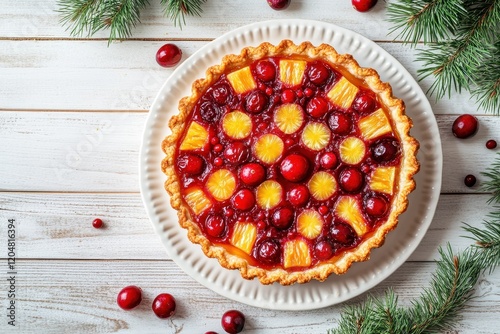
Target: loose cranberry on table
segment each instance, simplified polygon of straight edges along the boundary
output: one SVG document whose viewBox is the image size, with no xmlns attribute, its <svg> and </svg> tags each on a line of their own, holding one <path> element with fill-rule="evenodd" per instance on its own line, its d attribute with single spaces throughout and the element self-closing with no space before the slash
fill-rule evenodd
<svg viewBox="0 0 500 334">
<path fill-rule="evenodd" d="M 270 7 L 276 10 L 282 10 L 288 7 L 291 1 L 292 0 L 267 0 L 268 3 Z"/>
<path fill-rule="evenodd" d="M 94 228 L 98 229 L 102 227 L 103 225 L 103 221 L 99 218 L 97 218 L 93 220 L 92 224 Z"/>
<path fill-rule="evenodd" d="M 131 285 L 133 286 L 128 286 L 122 289 L 118 294 L 117 299 L 117 303 L 119 307 L 125 310 L 130 310 L 134 308 L 139 305 L 142 300 L 142 291 L 139 287 Z"/>
<path fill-rule="evenodd" d="M 245 322 L 245 318 L 243 314 L 239 311 L 235 310 L 231 310 L 224 313 L 221 320 L 221 324 L 223 328 L 227 333 L 231 334 L 235 334 L 239 333 L 243 330 Z"/>
<path fill-rule="evenodd" d="M 152 310 L 158 317 L 163 319 L 168 318 L 174 314 L 176 307 L 176 303 L 175 299 L 171 294 L 165 293 L 160 293 L 154 300 L 152 304 Z"/>
<path fill-rule="evenodd" d="M 494 140 L 488 140 L 486 143 L 486 147 L 489 149 L 495 149 L 497 146 L 497 142 Z"/>
<path fill-rule="evenodd" d="M 164 45 L 160 47 L 156 54 L 156 60 L 159 65 L 163 67 L 172 67 L 178 64 L 182 57 L 182 51 L 174 44 L 169 44 Z"/>
<path fill-rule="evenodd" d="M 375 6 L 377 2 L 377 0 L 352 0 L 352 4 L 355 9 L 360 12 L 365 12 L 369 10 Z"/>
<path fill-rule="evenodd" d="M 468 138 L 473 136 L 477 133 L 478 129 L 478 122 L 477 118 L 469 114 L 463 114 L 456 118 L 452 126 L 452 131 L 455 136 L 462 139 Z"/>
<path fill-rule="evenodd" d="M 473 187 L 476 183 L 476 177 L 474 175 L 468 174 L 464 179 L 464 184 L 468 187 Z"/>
</svg>

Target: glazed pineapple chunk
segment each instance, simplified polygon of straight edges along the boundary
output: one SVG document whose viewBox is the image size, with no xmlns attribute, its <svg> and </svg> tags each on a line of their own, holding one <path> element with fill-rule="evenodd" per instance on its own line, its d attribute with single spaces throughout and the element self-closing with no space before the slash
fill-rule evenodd
<svg viewBox="0 0 500 334">
<path fill-rule="evenodd" d="M 219 201 L 223 201 L 229 199 L 235 191 L 236 185 L 236 180 L 233 174 L 229 170 L 225 169 L 220 169 L 211 174 L 208 178 L 206 183 L 206 187 L 210 193 L 215 199 Z"/>
<path fill-rule="evenodd" d="M 212 202 L 210 200 L 205 194 L 201 188 L 195 187 L 191 187 L 186 190 L 184 198 L 188 205 L 196 215 L 198 215 L 212 206 Z"/>
<path fill-rule="evenodd" d="M 244 222 L 237 222 L 234 226 L 233 232 L 230 241 L 231 244 L 236 247 L 248 254 L 250 254 L 254 245 L 256 238 L 257 234 L 257 230 L 256 226 L 252 223 Z"/>
<path fill-rule="evenodd" d="M 347 164 L 355 165 L 360 163 L 364 159 L 366 151 L 366 147 L 363 141 L 356 137 L 348 137 L 341 142 L 339 148 L 339 154 L 342 161 Z"/>
<path fill-rule="evenodd" d="M 283 104 L 276 109 L 274 116 L 274 121 L 277 126 L 283 133 L 287 134 L 291 134 L 296 132 L 302 126 L 304 119 L 304 114 L 301 106 L 296 104 Z"/>
<path fill-rule="evenodd" d="M 365 139 L 370 140 L 391 132 L 393 132 L 388 118 L 384 111 L 380 108 L 371 114 L 365 117 L 360 119 L 358 125 L 362 135 Z"/>
<path fill-rule="evenodd" d="M 314 174 L 309 181 L 308 186 L 311 196 L 317 200 L 322 201 L 327 200 L 333 196 L 337 190 L 337 183 L 335 177 L 329 173 L 324 171 L 321 171 Z"/>
<path fill-rule="evenodd" d="M 297 218 L 297 229 L 300 234 L 309 239 L 313 239 L 319 236 L 322 230 L 324 222 L 320 214 L 314 210 L 309 209 L 302 212 Z"/>
<path fill-rule="evenodd" d="M 298 239 L 286 241 L 284 248 L 284 259 L 283 264 L 284 268 L 303 267 L 307 267 L 311 265 L 311 257 L 309 248 L 307 244 L 304 240 Z"/>
<path fill-rule="evenodd" d="M 329 128 L 324 124 L 316 122 L 309 122 L 304 128 L 302 134 L 301 139 L 304 145 L 310 149 L 315 151 L 319 151 L 327 146 L 330 140 L 331 133 Z"/>
<path fill-rule="evenodd" d="M 393 194 L 395 178 L 396 171 L 396 167 L 378 167 L 371 173 L 370 184 L 369 183 L 371 190 L 382 192 L 391 195 Z"/>
<path fill-rule="evenodd" d="M 248 115 L 240 111 L 236 110 L 225 114 L 222 121 L 222 125 L 224 133 L 228 136 L 234 139 L 243 139 L 249 136 L 252 130 L 252 121 Z"/>
<path fill-rule="evenodd" d="M 283 152 L 284 148 L 284 144 L 281 138 L 276 135 L 272 134 L 266 134 L 258 138 L 253 147 L 254 153 L 259 160 L 264 163 L 269 165 L 275 163 L 281 156 Z"/>
<path fill-rule="evenodd" d="M 332 103 L 342 108 L 349 108 L 354 100 L 359 90 L 359 89 L 344 77 L 342 77 L 332 88 L 327 95 Z"/>
<path fill-rule="evenodd" d="M 277 182 L 273 180 L 267 180 L 258 186 L 256 192 L 256 201 L 259 206 L 263 209 L 269 210 L 277 206 L 281 202 L 282 198 L 282 189 L 281 185 Z"/>
<path fill-rule="evenodd" d="M 227 78 L 234 90 L 238 94 L 242 94 L 256 88 L 256 84 L 251 72 L 250 67 L 247 66 L 234 72 L 227 74 Z"/>
<path fill-rule="evenodd" d="M 358 202 L 355 197 L 347 196 L 341 196 L 338 201 L 335 208 L 335 211 L 339 218 L 340 218 L 351 226 L 357 234 L 357 235 L 362 236 L 367 232 L 367 228 L 366 223 L 363 217 L 360 206 Z"/>
<path fill-rule="evenodd" d="M 189 127 L 185 137 L 182 142 L 180 146 L 180 150 L 194 150 L 203 148 L 207 144 L 208 138 L 208 132 L 205 127 L 194 121 L 189 125 Z"/>
<path fill-rule="evenodd" d="M 279 64 L 280 70 L 280 79 L 285 85 L 290 86 L 295 86 L 301 84 L 307 63 L 306 61 L 298 60 L 294 60 L 282 59 Z"/>
</svg>

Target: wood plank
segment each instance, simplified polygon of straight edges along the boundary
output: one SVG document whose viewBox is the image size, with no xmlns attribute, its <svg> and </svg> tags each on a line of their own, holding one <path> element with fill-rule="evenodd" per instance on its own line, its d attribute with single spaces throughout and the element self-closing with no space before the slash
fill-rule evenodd
<svg viewBox="0 0 500 334">
<path fill-rule="evenodd" d="M 143 127 L 147 114 L 139 112 L 122 113 L 114 112 L 0 112 L 0 148 L 3 152 L 3 160 L 0 166 L 0 190 L 15 191 L 65 191 L 88 192 L 137 192 L 139 188 L 137 173 L 137 163 Z M 480 184 L 484 179 L 478 174 L 492 164 L 496 156 L 495 152 L 485 148 L 485 142 L 489 139 L 494 138 L 499 141 L 497 128 L 500 129 L 500 118 L 493 116 L 480 116 L 480 131 L 475 137 L 465 140 L 455 139 L 451 133 L 451 125 L 456 117 L 451 115 L 437 115 L 443 145 L 444 159 L 444 167 L 442 192 L 478 192 L 478 187 L 470 189 L 463 184 L 463 178 L 470 173 L 475 174 Z"/>
<path fill-rule="evenodd" d="M 156 64 L 155 58 L 156 50 L 166 42 L 154 41 L 130 41 L 115 44 L 108 48 L 106 41 L 0 41 L 0 96 L 8 96 L 9 98 L 0 100 L 0 109 L 77 110 L 148 110 L 160 88 L 174 70 L 162 68 Z M 452 101 L 446 98 L 438 102 L 432 97 L 428 97 L 435 114 L 482 113 L 471 99 L 469 93 L 454 94 Z M 417 71 L 421 66 L 415 59 L 417 52 L 399 43 L 378 43 L 406 67 L 413 77 L 417 78 Z M 208 42 L 202 41 L 177 41 L 176 44 L 183 50 L 184 60 Z M 433 81 L 429 78 L 420 83 L 423 90 L 427 91 Z M 369 62 L 361 66 L 370 67 Z"/>
<path fill-rule="evenodd" d="M 144 210 L 139 194 L 66 194 L 44 193 L 0 193 L 0 209 L 6 219 L 15 219 L 17 226 L 17 245 L 19 258 L 28 259 L 135 259 L 160 260 L 169 258 L 160 240 L 156 234 Z M 486 203 L 489 195 L 442 195 L 439 202 L 433 222 L 420 245 L 409 259 L 413 261 L 432 261 L 438 258 L 438 248 L 448 242 L 456 249 L 464 249 L 472 242 L 462 236 L 466 235 L 461 222 L 466 222 L 474 226 L 480 226 L 491 208 Z M 105 223 L 105 228 L 95 230 L 90 224 L 96 216 L 102 218 Z M 6 244 L 7 234 L 0 234 L 0 244 Z"/>
<path fill-rule="evenodd" d="M 17 318 L 19 328 L 24 333 L 40 331 L 54 333 L 70 332 L 101 333 L 201 333 L 212 330 L 222 333 L 220 318 L 223 312 L 230 309 L 238 309 L 246 315 L 245 333 L 266 333 L 279 329 L 279 333 L 323 333 L 336 326 L 342 307 L 359 301 L 367 297 L 366 293 L 345 304 L 312 311 L 272 311 L 255 308 L 222 297 L 203 287 L 185 274 L 172 261 L 37 261 L 25 260 L 18 263 Z M 495 274 L 482 278 L 476 293 L 479 297 L 470 302 L 454 324 L 454 328 L 462 334 L 483 333 L 495 333 L 500 324 L 500 298 L 498 292 L 500 276 Z M 417 298 L 423 287 L 428 286 L 430 276 L 436 265 L 429 263 L 410 263 L 403 264 L 399 270 L 369 293 L 379 296 L 390 287 L 399 294 L 401 305 L 408 305 L 411 298 Z M 152 312 L 150 306 L 155 296 L 163 291 L 173 294 L 177 302 L 177 314 L 168 320 L 159 320 Z M 143 301 L 135 310 L 123 311 L 116 304 L 116 295 L 125 285 L 139 285 L 143 291 Z M 6 283 L 3 279 L 1 285 L 3 292 Z M 2 321 L 0 328 L 7 326 Z"/>
</svg>

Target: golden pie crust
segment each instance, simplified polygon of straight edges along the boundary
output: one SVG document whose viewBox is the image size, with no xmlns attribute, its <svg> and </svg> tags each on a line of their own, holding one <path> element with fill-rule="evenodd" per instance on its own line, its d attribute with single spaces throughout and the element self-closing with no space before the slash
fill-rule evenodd
<svg viewBox="0 0 500 334">
<path fill-rule="evenodd" d="M 205 78 L 197 80 L 192 84 L 192 94 L 181 99 L 179 103 L 179 114 L 172 117 L 169 123 L 172 133 L 162 143 L 162 148 L 166 155 L 160 166 L 168 178 L 164 186 L 169 195 L 172 207 L 177 210 L 180 225 L 187 230 L 189 241 L 200 245 L 206 256 L 217 259 L 222 266 L 229 269 L 238 269 L 246 280 L 257 278 L 264 284 L 279 283 L 283 285 L 308 282 L 312 280 L 325 281 L 332 273 L 343 274 L 348 270 L 352 263 L 368 260 L 372 249 L 382 245 L 388 232 L 394 229 L 398 223 L 398 218 L 408 207 L 408 196 L 415 188 L 414 175 L 420 170 L 416 155 L 419 145 L 418 141 L 410 136 L 411 119 L 405 115 L 405 106 L 403 101 L 392 96 L 392 87 L 387 83 L 382 82 L 377 72 L 373 69 L 360 67 L 350 54 L 338 54 L 332 46 L 323 43 L 316 47 L 307 41 L 296 46 L 291 40 L 284 40 L 276 46 L 266 42 L 256 47 L 245 47 L 239 55 L 226 55 L 220 64 L 207 69 Z M 177 147 L 185 130 L 188 119 L 195 105 L 205 91 L 224 74 L 230 73 L 249 65 L 258 60 L 270 57 L 297 57 L 308 60 L 319 59 L 341 70 L 342 75 L 361 81 L 373 92 L 377 95 L 389 115 L 394 132 L 400 141 L 401 149 L 400 171 L 387 220 L 379 226 L 355 247 L 330 260 L 302 270 L 287 270 L 281 267 L 268 269 L 253 265 L 243 256 L 239 256 L 238 252 L 230 252 L 227 248 L 213 244 L 202 232 L 199 226 L 192 219 L 189 207 L 182 198 L 179 178 L 174 167 Z"/>
</svg>

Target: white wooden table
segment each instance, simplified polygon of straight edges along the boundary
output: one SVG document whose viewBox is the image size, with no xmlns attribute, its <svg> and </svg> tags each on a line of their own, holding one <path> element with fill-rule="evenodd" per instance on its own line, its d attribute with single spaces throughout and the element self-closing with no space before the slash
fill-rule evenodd
<svg viewBox="0 0 500 334">
<path fill-rule="evenodd" d="M 222 297 L 202 286 L 187 275 L 168 257 L 145 212 L 139 195 L 138 158 L 143 125 L 154 96 L 172 71 L 157 66 L 154 55 L 161 45 L 173 41 L 183 50 L 185 59 L 206 43 L 226 32 L 252 22 L 277 18 L 304 18 L 334 23 L 372 39 L 394 56 L 415 76 L 419 65 L 415 60 L 416 52 L 387 36 L 390 25 L 385 21 L 386 3 L 381 0 L 371 13 L 358 13 L 351 8 L 350 1 L 317 1 L 295 0 L 287 10 L 279 12 L 270 9 L 265 0 L 243 1 L 220 0 L 206 2 L 202 18 L 189 18 L 181 31 L 163 17 L 157 0 L 141 14 L 142 22 L 133 32 L 133 38 L 107 46 L 107 33 L 100 33 L 90 38 L 73 38 L 60 26 L 55 1 L 4 1 L 0 6 L 0 250 L 0 332 L 39 333 L 202 333 L 212 330 L 222 333 L 220 318 L 225 309 L 240 309 L 247 317 L 245 333 L 324 333 L 336 325 L 343 304 L 312 311 L 272 311 L 248 306 Z M 401 304 L 407 305 L 429 282 L 439 246 L 449 241 L 455 249 L 463 249 L 471 242 L 462 237 L 461 221 L 479 226 L 489 209 L 486 203 L 489 196 L 463 186 L 463 177 L 471 172 L 477 176 L 494 160 L 496 153 L 485 148 L 484 143 L 491 138 L 500 141 L 500 119 L 477 109 L 467 94 L 456 94 L 449 100 L 431 101 L 439 126 L 443 144 L 444 160 L 442 192 L 434 220 L 422 243 L 406 263 L 385 281 L 368 293 L 378 295 L 391 286 L 400 296 Z M 476 295 L 456 320 L 456 333 L 497 333 L 500 326 L 500 275 L 498 271 L 481 279 Z M 8 305 L 7 219 L 16 219 L 16 327 L 9 326 L 5 316 Z M 451 133 L 451 125 L 456 116 L 465 112 L 477 114 L 481 129 L 473 139 L 459 141 Z M 175 294 L 178 305 L 177 315 L 168 320 L 160 320 L 149 310 L 152 300 L 160 291 Z M 143 287 L 144 301 L 137 309 L 125 313 L 115 303 L 117 291 L 130 283 Z M 92 229 L 91 221 L 97 217 L 103 218 L 106 228 Z M 432 82 L 425 79 L 421 84 L 425 92 Z M 365 294 L 346 304 L 358 302 L 366 298 Z"/>
</svg>

